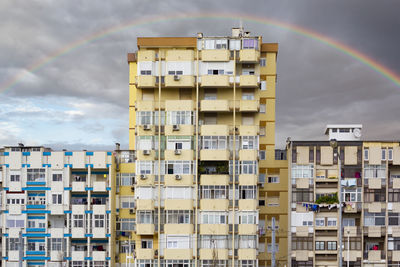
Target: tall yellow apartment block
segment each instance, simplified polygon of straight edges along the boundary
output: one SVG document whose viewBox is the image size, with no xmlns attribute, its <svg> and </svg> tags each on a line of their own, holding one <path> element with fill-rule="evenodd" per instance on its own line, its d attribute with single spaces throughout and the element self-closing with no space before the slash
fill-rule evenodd
<svg viewBox="0 0 400 267">
<path fill-rule="evenodd" d="M 118 262 L 125 266 L 136 264 L 143 267 L 172 265 L 181 267 L 198 266 L 271 266 L 272 250 L 272 236 L 274 231 L 276 241 L 274 254 L 277 266 L 284 266 L 287 261 L 287 187 L 287 163 L 285 153 L 275 153 L 275 132 L 276 66 L 278 43 L 262 43 L 262 36 L 253 36 L 242 29 L 234 28 L 231 36 L 207 37 L 200 33 L 195 37 L 158 37 L 137 39 L 138 52 L 128 54 L 129 74 L 129 149 L 135 151 L 133 163 L 127 163 L 124 173 L 135 173 L 134 186 L 120 187 L 118 224 L 123 228 L 124 219 L 132 219 L 135 223 L 133 231 L 122 231 L 117 241 L 119 252 Z M 270 223 L 274 217 L 277 227 L 273 230 Z M 132 206 L 126 202 L 120 200 L 132 198 Z"/>
</svg>

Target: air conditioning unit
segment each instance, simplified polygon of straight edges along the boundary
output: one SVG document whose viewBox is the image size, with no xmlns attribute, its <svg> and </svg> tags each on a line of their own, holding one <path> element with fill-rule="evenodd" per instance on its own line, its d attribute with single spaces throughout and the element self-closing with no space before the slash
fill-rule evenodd
<svg viewBox="0 0 400 267">
<path fill-rule="evenodd" d="M 181 155 L 181 150 L 177 149 L 175 151 L 175 155 Z"/>
<path fill-rule="evenodd" d="M 180 76 L 176 75 L 174 75 L 174 81 L 179 81 L 180 80 Z"/>
<path fill-rule="evenodd" d="M 147 124 L 145 124 L 144 126 L 143 124 L 143 129 L 146 130 L 151 130 L 151 126 Z"/>
<path fill-rule="evenodd" d="M 181 180 L 182 178 L 182 176 L 180 175 L 175 175 L 175 179 L 177 180 Z"/>
<path fill-rule="evenodd" d="M 132 214 L 134 214 L 134 209 L 129 209 L 129 213 Z"/>
<path fill-rule="evenodd" d="M 150 150 L 143 150 L 143 155 L 150 155 Z"/>
<path fill-rule="evenodd" d="M 180 128 L 179 125 L 173 125 L 173 131 L 179 131 Z"/>
<path fill-rule="evenodd" d="M 134 192 L 135 191 L 135 187 L 133 185 L 131 188 L 131 192 Z"/>
<path fill-rule="evenodd" d="M 144 180 L 147 179 L 147 176 L 143 174 L 141 174 L 140 177 L 140 179 Z"/>
</svg>

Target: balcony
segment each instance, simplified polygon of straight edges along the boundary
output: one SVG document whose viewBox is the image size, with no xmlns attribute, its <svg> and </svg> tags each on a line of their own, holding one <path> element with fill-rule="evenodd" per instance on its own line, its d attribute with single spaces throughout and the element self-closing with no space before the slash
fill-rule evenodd
<svg viewBox="0 0 400 267">
<path fill-rule="evenodd" d="M 392 252 L 392 261 L 400 261 L 400 250 L 395 250 L 393 251 Z"/>
<path fill-rule="evenodd" d="M 193 224 L 165 224 L 164 227 L 164 232 L 165 234 L 169 234 L 186 235 L 193 234 L 193 230 L 194 226 Z"/>
<path fill-rule="evenodd" d="M 165 249 L 164 252 L 164 259 L 183 260 L 192 259 L 193 257 L 193 249 L 191 248 L 187 248 L 189 249 Z"/>
<path fill-rule="evenodd" d="M 295 252 L 295 257 L 296 261 L 308 261 L 310 254 L 309 256 L 309 251 L 307 250 L 298 250 L 296 251 Z M 313 253 L 311 250 L 310 253 Z"/>
<path fill-rule="evenodd" d="M 381 189 L 383 184 L 383 179 L 381 178 L 370 178 L 365 180 L 369 181 L 368 182 L 368 188 L 371 189 Z"/>
<path fill-rule="evenodd" d="M 72 184 L 72 192 L 85 192 L 86 182 L 87 181 L 73 181 Z"/>
<path fill-rule="evenodd" d="M 229 101 L 227 100 L 201 100 L 200 103 L 200 111 L 203 112 L 227 112 L 230 110 L 229 107 Z"/>
<path fill-rule="evenodd" d="M 192 210 L 193 208 L 193 199 L 165 199 L 165 210 Z"/>
<path fill-rule="evenodd" d="M 156 77 L 151 75 L 141 75 L 136 77 L 137 85 L 138 88 L 155 88 L 156 86 Z"/>
<path fill-rule="evenodd" d="M 107 190 L 107 182 L 105 181 L 94 181 L 93 184 L 93 192 L 106 192 Z"/>
<path fill-rule="evenodd" d="M 144 224 L 138 223 L 136 226 L 136 234 L 139 235 L 153 235 L 155 230 L 155 228 L 154 224 Z"/>
<path fill-rule="evenodd" d="M 107 252 L 105 251 L 93 251 L 92 253 L 93 261 L 104 261 L 106 260 L 106 256 Z"/>
<path fill-rule="evenodd" d="M 199 257 L 201 260 L 211 260 L 215 258 L 214 254 L 218 255 L 218 260 L 228 260 L 228 249 L 215 249 L 201 248 L 199 254 L 200 254 Z"/>
<path fill-rule="evenodd" d="M 175 49 L 171 49 L 166 51 L 166 61 L 193 61 L 194 59 L 194 51 L 192 50 Z"/>
<path fill-rule="evenodd" d="M 351 203 L 346 203 L 346 205 L 343 209 L 343 212 L 346 213 L 354 213 L 361 212 L 362 208 L 362 203 L 360 202 L 353 202 Z"/>
<path fill-rule="evenodd" d="M 253 136 L 258 135 L 259 131 L 258 130 L 258 126 L 248 125 L 240 125 L 239 128 L 239 134 L 243 136 Z"/>
<path fill-rule="evenodd" d="M 181 125 L 176 126 L 172 125 L 165 125 L 165 135 L 173 135 L 175 136 L 180 135 L 178 136 L 186 135 L 184 136 L 194 135 L 194 127 L 195 126 L 186 124 L 186 125 L 181 124 Z"/>
<path fill-rule="evenodd" d="M 203 235 L 228 235 L 229 227 L 229 225 L 227 224 L 200 224 L 200 234 Z"/>
<path fill-rule="evenodd" d="M 139 259 L 153 259 L 154 255 L 154 249 L 145 249 L 137 248 L 136 251 L 136 258 Z"/>
<path fill-rule="evenodd" d="M 400 226 L 388 226 L 388 234 L 392 236 L 393 237 L 400 237 Z"/>
<path fill-rule="evenodd" d="M 244 149 L 239 151 L 239 160 L 244 161 L 242 160 L 249 161 L 256 161 L 258 158 L 258 151 L 255 149 Z"/>
<path fill-rule="evenodd" d="M 239 109 L 240 112 L 258 112 L 259 110 L 259 101 L 255 100 L 240 100 L 240 104 Z"/>
<path fill-rule="evenodd" d="M 166 75 L 165 78 L 165 87 L 170 87 L 189 88 L 194 87 L 195 83 L 195 77 L 192 75 Z"/>
<path fill-rule="evenodd" d="M 154 208 L 154 200 L 150 199 L 138 199 L 136 200 L 137 206 L 137 210 L 153 210 Z"/>
<path fill-rule="evenodd" d="M 155 109 L 155 101 L 136 101 L 136 110 L 141 111 L 154 111 Z"/>
<path fill-rule="evenodd" d="M 229 175 L 207 174 L 202 174 L 200 177 L 200 184 L 203 185 L 228 185 L 229 183 Z"/>
<path fill-rule="evenodd" d="M 203 149 L 201 150 L 200 151 L 200 160 L 203 161 L 228 161 L 230 158 L 230 154 L 229 150 L 225 149 Z"/>
<path fill-rule="evenodd" d="M 257 258 L 257 251 L 256 249 L 248 248 L 240 248 L 242 249 L 238 249 L 238 259 L 241 260 L 256 260 Z"/>
<path fill-rule="evenodd" d="M 170 174 L 166 174 L 164 177 L 165 182 L 164 183 L 165 186 L 188 186 L 193 185 L 194 180 L 194 176 L 192 175 L 180 175 Z"/>
<path fill-rule="evenodd" d="M 137 150 L 137 160 L 156 160 L 158 152 L 159 151 L 151 150 Z"/>
<path fill-rule="evenodd" d="M 239 82 L 240 87 L 245 88 L 253 88 L 258 87 L 258 76 L 254 75 L 240 75 L 240 84 Z"/>
<path fill-rule="evenodd" d="M 258 63 L 259 61 L 259 56 L 260 54 L 258 50 L 252 49 L 244 49 L 240 50 L 240 62 L 245 63 Z"/>
<path fill-rule="evenodd" d="M 229 134 L 229 129 L 228 125 L 201 125 L 200 131 L 202 136 L 228 136 Z"/>
<path fill-rule="evenodd" d="M 227 199 L 201 199 L 200 202 L 200 208 L 203 210 L 213 210 L 215 211 L 228 210 L 229 204 L 229 200 Z"/>
<path fill-rule="evenodd" d="M 194 158 L 194 151 L 189 149 L 185 149 L 187 150 L 165 150 L 165 160 L 193 160 Z"/>
<path fill-rule="evenodd" d="M 343 235 L 344 237 L 348 237 L 348 236 L 352 237 L 356 237 L 360 235 L 361 231 L 360 233 L 360 228 L 356 226 L 345 226 L 344 228 Z"/>
<path fill-rule="evenodd" d="M 301 189 L 308 189 L 310 185 L 310 179 L 308 178 L 297 178 L 296 181 L 296 188 Z"/>
<path fill-rule="evenodd" d="M 239 228 L 238 233 L 240 235 L 256 235 L 257 233 L 257 225 L 255 224 L 239 224 Z"/>
<path fill-rule="evenodd" d="M 84 261 L 84 259 L 87 253 L 87 251 L 73 251 L 71 254 L 73 262 L 74 261 Z"/>
<path fill-rule="evenodd" d="M 256 210 L 258 206 L 258 200 L 254 199 L 240 199 L 239 202 L 239 210 Z"/>
<path fill-rule="evenodd" d="M 307 237 L 310 232 L 310 228 L 307 226 L 296 226 L 296 236 L 301 237 Z"/>
<path fill-rule="evenodd" d="M 239 185 L 257 185 L 257 175 L 253 174 L 240 174 L 239 177 Z"/>
<path fill-rule="evenodd" d="M 227 75 L 202 75 L 201 78 L 201 86 L 204 87 L 214 87 L 212 88 L 219 87 L 230 87 L 229 76 Z"/>
<path fill-rule="evenodd" d="M 143 174 L 138 174 L 136 178 L 136 185 L 141 186 L 145 186 L 154 185 L 155 181 L 155 175 Z"/>
<path fill-rule="evenodd" d="M 368 226 L 364 227 L 364 232 L 367 233 L 368 237 L 380 237 L 385 234 L 384 228 L 383 228 L 380 226 Z"/>
<path fill-rule="evenodd" d="M 166 100 L 165 103 L 165 110 L 168 111 L 189 111 L 194 110 L 195 105 L 193 100 Z"/>
<path fill-rule="evenodd" d="M 201 53 L 202 61 L 207 61 L 211 62 L 213 61 L 217 61 L 222 62 L 220 61 L 225 61 L 225 62 L 230 60 L 230 51 L 226 49 L 210 49 L 208 50 L 202 50 Z"/>
<path fill-rule="evenodd" d="M 366 259 L 370 262 L 375 262 L 385 260 L 385 256 L 384 251 L 380 250 L 371 250 L 364 253 L 364 259 Z"/>
<path fill-rule="evenodd" d="M 342 252 L 343 258 L 343 259 L 346 263 L 349 259 L 349 261 L 354 262 L 359 261 L 359 260 L 362 256 L 362 251 L 356 250 L 351 250 L 349 251 L 345 250 Z"/>
<path fill-rule="evenodd" d="M 400 178 L 393 178 L 393 183 L 392 181 L 393 186 L 392 184 L 393 189 L 400 189 Z"/>
</svg>

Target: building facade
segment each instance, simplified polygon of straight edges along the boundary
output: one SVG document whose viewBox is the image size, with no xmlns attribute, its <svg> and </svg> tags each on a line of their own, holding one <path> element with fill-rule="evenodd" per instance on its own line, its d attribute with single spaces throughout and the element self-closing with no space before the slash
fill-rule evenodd
<svg viewBox="0 0 400 267">
<path fill-rule="evenodd" d="M 126 266 L 131 258 L 139 266 L 229 266 L 270 266 L 272 258 L 272 251 L 276 249 L 275 260 L 282 265 L 286 263 L 287 241 L 287 164 L 283 153 L 281 158 L 275 159 L 275 96 L 277 44 L 263 43 L 261 36 L 253 36 L 241 29 L 232 29 L 232 36 L 218 37 L 206 37 L 200 33 L 196 38 L 176 37 L 137 38 L 138 52 L 128 54 L 130 102 L 129 141 L 130 149 L 136 151 L 135 176 L 134 186 L 128 190 L 128 194 L 134 192 L 135 205 L 133 211 L 136 221 L 136 229 L 131 235 L 135 248 L 132 258 L 123 256 L 118 259 L 122 266 Z M 269 228 L 274 217 L 278 228 Z M 272 248 L 272 235 L 278 244 Z"/>
<path fill-rule="evenodd" d="M 290 204 L 290 219 L 289 254 L 291 266 L 340 266 L 340 239 L 342 239 L 342 266 L 398 266 L 400 262 L 400 248 L 399 244 L 400 228 L 399 220 L 400 174 L 400 152 L 399 141 L 361 141 L 361 125 L 329 125 L 326 131 L 331 141 L 292 141 L 288 149 L 289 165 L 291 184 L 289 188 Z"/>
<path fill-rule="evenodd" d="M 113 156 L 111 152 L 67 151 L 55 151 L 42 147 L 31 147 L 17 146 L 0 149 L 0 176 L 2 184 L 1 197 L 1 249 L 2 253 L 1 266 L 18 266 L 21 261 L 23 266 L 114 266 L 114 231 L 115 227 L 113 217 L 115 190 L 113 164 Z"/>
</svg>

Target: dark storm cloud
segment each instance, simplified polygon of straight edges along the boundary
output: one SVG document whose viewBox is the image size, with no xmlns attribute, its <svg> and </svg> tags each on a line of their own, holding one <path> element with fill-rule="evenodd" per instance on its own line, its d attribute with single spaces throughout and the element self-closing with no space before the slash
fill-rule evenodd
<svg viewBox="0 0 400 267">
<path fill-rule="evenodd" d="M 26 67 L 77 40 L 133 20 L 174 14 L 218 12 L 272 18 L 302 26 L 336 39 L 368 55 L 400 73 L 400 43 L 398 11 L 400 7 L 400 1 L 351 0 L 296 0 L 268 1 L 264 0 L 244 1 L 213 0 L 193 1 L 76 1 L 62 1 L 48 0 L 38 1 L 7 0 L 0 2 L 0 34 L 0 84 L 22 71 L 27 75 L 7 93 L 7 104 L 15 104 L 15 110 L 0 111 L 2 127 L 10 128 L 0 140 L 5 145 L 24 139 L 23 125 L 16 123 L 23 118 L 39 117 L 42 122 L 47 118 L 50 126 L 55 123 L 62 128 L 64 119 L 83 132 L 109 136 L 110 140 L 101 144 L 88 144 L 84 136 L 73 138 L 64 144 L 55 139 L 36 140 L 37 142 L 78 149 L 90 146 L 94 148 L 113 148 L 113 142 L 118 141 L 126 145 L 128 128 L 128 71 L 125 53 L 136 51 L 136 36 L 194 36 L 198 31 L 208 35 L 229 35 L 231 27 L 239 25 L 239 19 L 209 19 L 172 20 L 129 28 L 88 43 L 52 61 L 33 73 L 29 73 Z M 262 35 L 264 41 L 281 43 L 278 58 L 277 109 L 277 145 L 282 146 L 287 136 L 297 139 L 307 139 L 324 138 L 322 134 L 326 123 L 364 123 L 366 138 L 399 138 L 399 123 L 394 123 L 400 113 L 397 107 L 400 100 L 400 88 L 359 62 L 332 48 L 300 35 L 274 27 L 254 23 L 244 20 L 243 25 L 254 34 Z M 36 99 L 50 103 L 57 99 L 66 106 L 68 110 L 41 109 L 23 110 L 23 100 L 32 101 Z M 103 115 L 108 122 L 100 122 Z"/>
</svg>

